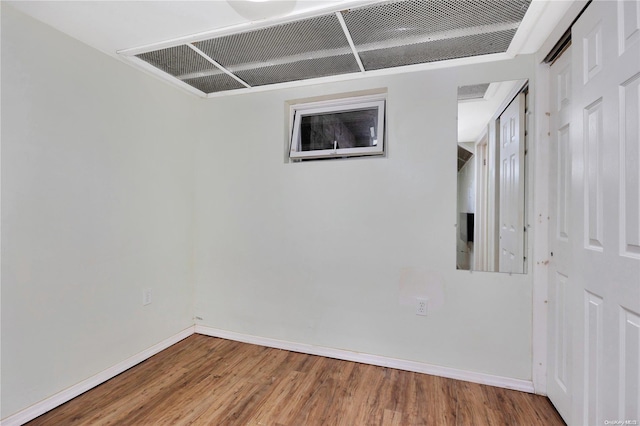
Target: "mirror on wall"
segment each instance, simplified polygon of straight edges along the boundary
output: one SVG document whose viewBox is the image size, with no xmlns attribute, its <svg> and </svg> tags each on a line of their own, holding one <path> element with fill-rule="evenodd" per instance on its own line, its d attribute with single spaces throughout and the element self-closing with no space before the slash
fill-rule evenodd
<svg viewBox="0 0 640 426">
<path fill-rule="evenodd" d="M 462 86 L 458 87 L 457 195 L 456 269 L 467 270 L 514 273 L 526 273 L 526 242 L 527 234 L 525 218 L 525 170 L 526 122 L 528 98 L 528 83 L 525 79 Z"/>
</svg>

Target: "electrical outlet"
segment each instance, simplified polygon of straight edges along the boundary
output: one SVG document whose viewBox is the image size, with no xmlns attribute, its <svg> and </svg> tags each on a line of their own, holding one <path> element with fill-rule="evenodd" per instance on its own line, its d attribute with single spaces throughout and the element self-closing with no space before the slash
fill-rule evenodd
<svg viewBox="0 0 640 426">
<path fill-rule="evenodd" d="M 426 316 L 427 314 L 427 299 L 423 299 L 419 298 L 415 300 L 417 301 L 416 305 L 416 315 Z"/>
<path fill-rule="evenodd" d="M 143 290 L 143 302 L 142 300 L 143 305 L 147 305 L 151 304 L 152 300 L 152 290 L 151 288 L 147 288 Z"/>
</svg>

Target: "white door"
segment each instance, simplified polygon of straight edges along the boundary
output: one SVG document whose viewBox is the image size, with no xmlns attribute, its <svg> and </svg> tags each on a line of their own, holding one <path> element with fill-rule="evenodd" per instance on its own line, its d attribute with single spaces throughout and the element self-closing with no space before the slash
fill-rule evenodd
<svg viewBox="0 0 640 426">
<path fill-rule="evenodd" d="M 520 92 L 500 116 L 500 171 L 500 182 L 499 197 L 500 201 L 499 232 L 499 272 L 524 273 L 524 146 L 525 136 L 524 132 L 525 102 L 525 95 Z"/>
<path fill-rule="evenodd" d="M 553 120 L 556 177 L 552 179 L 551 242 L 554 252 L 550 281 L 549 380 L 549 396 L 569 424 L 602 425 L 605 421 L 640 422 L 640 14 L 640 1 L 601 1 L 595 0 L 573 26 L 570 65 L 571 92 L 567 89 L 570 120 L 567 124 L 563 104 Z M 562 68 L 552 71 L 559 80 Z M 567 156 L 572 160 L 567 165 L 561 156 Z M 570 186 L 562 180 L 571 175 Z M 564 390 L 556 376 L 563 378 Z M 566 138 L 571 142 L 565 150 Z"/>
<path fill-rule="evenodd" d="M 547 363 L 548 367 L 547 391 L 548 395 L 567 424 L 571 424 L 571 357 L 572 326 L 567 309 L 567 293 L 572 277 L 569 270 L 571 255 L 571 241 L 574 236 L 570 231 L 570 224 L 572 220 L 571 208 L 571 163 L 572 159 L 571 142 L 572 73 L 570 48 L 550 68 L 550 131 L 549 163 L 550 207 L 549 240 L 550 260 L 549 264 L 548 319 L 549 326 Z"/>
</svg>

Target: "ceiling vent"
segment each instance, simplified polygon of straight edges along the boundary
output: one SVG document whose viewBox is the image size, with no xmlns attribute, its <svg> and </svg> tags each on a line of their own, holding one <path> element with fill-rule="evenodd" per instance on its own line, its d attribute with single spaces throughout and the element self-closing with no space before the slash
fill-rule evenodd
<svg viewBox="0 0 640 426">
<path fill-rule="evenodd" d="M 408 0 L 383 2 L 232 34 L 192 42 L 136 55 L 140 59 L 179 80 L 206 94 L 224 91 L 352 73 L 364 72 L 451 59 L 505 52 L 526 12 L 531 0 Z"/>
<path fill-rule="evenodd" d="M 490 83 L 482 83 L 484 84 L 479 84 L 462 86 L 458 87 L 458 101 L 479 100 L 484 98 L 487 91 L 489 87 Z"/>
<path fill-rule="evenodd" d="M 458 145 L 457 150 L 458 155 L 457 168 L 458 173 L 473 156 L 473 153 Z"/>
<path fill-rule="evenodd" d="M 330 14 L 242 33 L 197 42 L 193 45 L 251 86 L 257 86 L 356 72 L 360 71 L 358 65 L 336 14 Z"/>
</svg>

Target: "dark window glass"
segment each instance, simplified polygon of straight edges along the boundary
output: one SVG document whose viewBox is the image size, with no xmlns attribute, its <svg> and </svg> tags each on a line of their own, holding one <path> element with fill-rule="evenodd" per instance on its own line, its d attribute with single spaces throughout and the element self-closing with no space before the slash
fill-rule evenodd
<svg viewBox="0 0 640 426">
<path fill-rule="evenodd" d="M 301 121 L 300 145 L 301 151 L 308 151 L 365 147 L 372 147 L 378 144 L 377 128 L 378 124 L 378 107 L 335 113 L 330 113 L 302 116 Z"/>
</svg>

